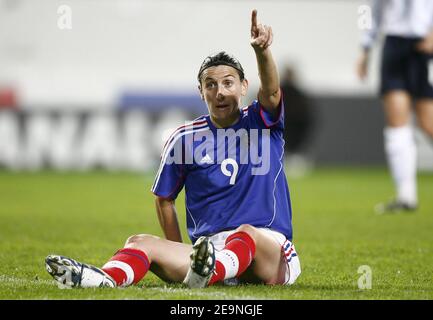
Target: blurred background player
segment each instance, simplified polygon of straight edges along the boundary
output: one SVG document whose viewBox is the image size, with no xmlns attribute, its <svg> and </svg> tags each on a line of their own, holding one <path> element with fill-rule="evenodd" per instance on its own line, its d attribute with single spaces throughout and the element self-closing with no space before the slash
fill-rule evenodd
<svg viewBox="0 0 433 320">
<path fill-rule="evenodd" d="M 382 51 L 380 93 L 383 100 L 386 123 L 384 134 L 385 151 L 389 167 L 396 189 L 396 197 L 389 202 L 378 204 L 375 209 L 378 213 L 408 211 L 416 210 L 418 205 L 417 190 L 417 151 L 411 119 L 412 107 L 415 107 L 418 124 L 429 136 L 433 138 L 433 88 L 430 80 L 433 76 L 433 69 L 429 67 L 430 59 L 433 52 L 433 0 L 372 0 L 371 4 L 372 14 L 372 27 L 364 32 L 362 40 L 362 50 L 358 63 L 357 70 L 359 78 L 363 80 L 367 77 L 368 62 L 370 50 L 380 30 L 385 34 L 384 45 Z"/>
<path fill-rule="evenodd" d="M 292 241 L 291 204 L 289 191 L 283 168 L 283 146 L 284 112 L 278 72 L 270 49 L 273 39 L 272 27 L 257 24 L 257 11 L 253 10 L 251 20 L 251 44 L 255 52 L 261 85 L 258 94 L 258 100 L 248 107 L 240 108 L 242 97 L 247 94 L 248 82 L 244 77 L 243 68 L 237 60 L 223 52 L 207 57 L 202 63 L 198 76 L 200 94 L 208 107 L 209 115 L 202 116 L 189 124 L 178 128 L 168 140 L 161 157 L 161 163 L 152 190 L 155 195 L 158 217 L 166 239 L 146 234 L 131 236 L 126 243 L 101 269 L 63 256 L 51 255 L 46 258 L 46 270 L 59 282 L 72 287 L 128 286 L 140 281 L 149 269 L 166 282 L 183 282 L 190 287 L 203 287 L 218 282 L 234 279 L 247 282 L 271 284 L 293 284 L 301 272 L 299 259 Z M 217 159 L 221 146 L 218 142 L 218 135 L 227 130 L 246 132 L 250 137 L 255 129 L 269 135 L 269 149 L 260 148 L 267 171 L 254 175 L 255 163 L 237 161 L 242 148 L 266 143 L 248 139 L 248 145 L 235 142 L 226 147 L 225 137 L 222 150 L 224 157 L 222 162 Z M 183 243 L 177 217 L 175 200 L 185 185 L 186 208 L 188 213 L 187 226 L 189 236 L 194 245 Z M 195 140 L 185 139 L 197 134 L 213 138 L 210 152 L 197 154 L 196 150 L 202 150 L 202 138 Z M 169 161 L 170 155 L 177 152 L 176 145 L 187 151 L 180 162 Z M 233 159 L 225 155 L 228 148 L 237 149 Z M 188 163 L 184 160 L 188 154 L 194 154 L 194 162 Z"/>
<path fill-rule="evenodd" d="M 311 144 L 315 120 L 314 108 L 312 100 L 301 88 L 298 84 L 297 74 L 293 65 L 287 64 L 284 68 L 281 77 L 281 88 L 284 99 L 284 109 L 285 113 L 284 122 L 284 129 L 286 172 L 290 177 L 299 177 L 304 175 L 310 171 L 312 166 L 312 162 L 311 155 L 308 154 L 308 148 Z"/>
</svg>

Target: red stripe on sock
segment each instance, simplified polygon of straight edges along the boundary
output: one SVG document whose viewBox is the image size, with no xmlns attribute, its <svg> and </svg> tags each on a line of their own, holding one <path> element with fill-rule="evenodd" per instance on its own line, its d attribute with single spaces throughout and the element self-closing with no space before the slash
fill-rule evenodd
<svg viewBox="0 0 433 320">
<path fill-rule="evenodd" d="M 138 283 L 145 275 L 150 267 L 150 263 L 148 258 L 146 254 L 142 251 L 137 249 L 129 248 L 125 248 L 118 251 L 109 261 L 120 261 L 125 263 L 129 265 L 132 269 L 134 273 L 134 277 L 133 284 Z M 103 268 L 102 270 L 108 274 L 116 281 L 117 285 L 121 285 L 126 281 L 127 277 L 126 273 L 122 269 L 111 267 L 113 268 Z"/>
<path fill-rule="evenodd" d="M 250 237 L 248 233 L 241 231 L 232 234 L 226 239 L 224 248 L 233 252 L 238 257 L 239 265 L 238 271 L 236 275 L 237 276 L 241 275 L 248 267 L 251 263 L 255 255 L 256 246 L 254 240 Z M 218 259 L 216 262 L 215 271 L 209 283 L 210 286 L 216 282 L 225 280 L 226 271 L 224 266 Z"/>
<path fill-rule="evenodd" d="M 120 286 L 124 284 L 127 280 L 127 276 L 125 272 L 121 269 L 117 268 L 112 267 L 114 268 L 103 268 L 102 270 L 108 274 L 112 278 L 113 278 L 117 285 L 118 286 Z"/>
<path fill-rule="evenodd" d="M 208 285 L 212 285 L 214 283 L 219 281 L 223 281 L 225 277 L 225 268 L 221 262 L 217 260 L 216 263 L 214 273 L 210 280 Z"/>
<path fill-rule="evenodd" d="M 255 255 L 255 242 L 248 233 L 241 231 L 231 234 L 226 240 L 226 244 L 224 248 L 230 250 L 236 254 L 238 258 L 239 262 L 239 267 L 236 276 L 238 276 L 244 272 L 248 267 L 251 263 Z"/>
</svg>

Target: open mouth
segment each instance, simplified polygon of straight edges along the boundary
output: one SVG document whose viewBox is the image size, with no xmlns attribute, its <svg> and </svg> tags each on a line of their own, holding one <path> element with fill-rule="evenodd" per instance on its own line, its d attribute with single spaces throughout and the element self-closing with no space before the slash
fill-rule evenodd
<svg viewBox="0 0 433 320">
<path fill-rule="evenodd" d="M 219 110 L 220 109 L 228 108 L 230 106 L 228 104 L 224 104 L 222 105 L 218 105 L 216 106 Z"/>
</svg>

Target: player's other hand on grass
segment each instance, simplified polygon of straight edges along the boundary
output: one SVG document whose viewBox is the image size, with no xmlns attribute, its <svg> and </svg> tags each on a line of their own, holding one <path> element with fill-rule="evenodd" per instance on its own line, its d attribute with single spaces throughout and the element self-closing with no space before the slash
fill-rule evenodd
<svg viewBox="0 0 433 320">
<path fill-rule="evenodd" d="M 259 24 L 257 22 L 257 10 L 254 9 L 252 12 L 251 21 L 251 39 L 250 43 L 256 52 L 264 51 L 272 44 L 273 38 L 272 28 L 270 26 Z"/>
<path fill-rule="evenodd" d="M 368 63 L 369 57 L 368 52 L 364 51 L 362 51 L 360 56 L 358 59 L 356 67 L 356 72 L 358 77 L 361 81 L 365 81 L 367 77 L 368 73 Z"/>
</svg>

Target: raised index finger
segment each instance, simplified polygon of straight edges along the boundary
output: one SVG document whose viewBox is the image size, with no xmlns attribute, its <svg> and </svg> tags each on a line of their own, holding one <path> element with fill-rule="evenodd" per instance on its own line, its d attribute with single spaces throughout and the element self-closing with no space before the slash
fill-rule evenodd
<svg viewBox="0 0 433 320">
<path fill-rule="evenodd" d="M 251 21 L 251 29 L 254 30 L 257 28 L 257 11 L 255 8 L 252 12 Z"/>
</svg>

